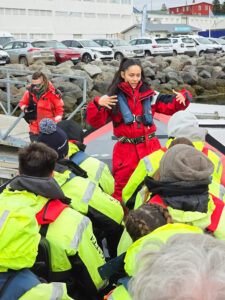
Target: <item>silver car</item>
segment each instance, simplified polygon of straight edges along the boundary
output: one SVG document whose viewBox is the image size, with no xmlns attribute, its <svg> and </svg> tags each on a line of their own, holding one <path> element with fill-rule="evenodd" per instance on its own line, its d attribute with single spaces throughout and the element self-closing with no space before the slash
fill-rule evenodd
<svg viewBox="0 0 225 300">
<path fill-rule="evenodd" d="M 54 63 L 56 62 L 55 58 L 54 51 L 49 49 L 50 48 L 43 48 L 39 49 L 32 44 L 36 41 L 24 40 L 15 40 L 8 43 L 3 46 L 3 50 L 5 51 L 9 54 L 11 63 L 18 63 L 23 64 L 27 66 L 30 64 L 34 63 L 35 61 L 40 60 L 46 63 Z"/>
<path fill-rule="evenodd" d="M 102 46 L 104 46 L 111 47 L 114 53 L 114 59 L 115 59 L 119 61 L 124 57 L 132 58 L 135 57 L 143 57 L 144 55 L 144 51 L 141 49 L 136 48 L 138 47 L 132 46 L 124 40 L 120 39 L 104 39 L 98 38 L 100 39 L 94 39 L 95 42 Z"/>
<path fill-rule="evenodd" d="M 1 46 L 0 49 L 0 65 L 4 65 L 10 63 L 10 59 L 8 53 L 5 51 L 1 50 Z"/>
</svg>

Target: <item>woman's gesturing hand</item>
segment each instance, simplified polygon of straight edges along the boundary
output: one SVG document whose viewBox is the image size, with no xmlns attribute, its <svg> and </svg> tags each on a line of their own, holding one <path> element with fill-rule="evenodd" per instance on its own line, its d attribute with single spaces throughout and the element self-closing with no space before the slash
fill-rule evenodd
<svg viewBox="0 0 225 300">
<path fill-rule="evenodd" d="M 175 91 L 175 90 L 171 90 L 174 91 L 172 92 L 176 94 L 176 100 L 181 104 L 185 105 L 185 97 L 180 93 Z"/>
<path fill-rule="evenodd" d="M 101 106 L 103 106 L 109 109 L 113 109 L 112 108 L 111 106 L 115 106 L 118 101 L 117 96 L 115 95 L 113 96 L 103 96 L 99 99 L 98 104 Z"/>
</svg>

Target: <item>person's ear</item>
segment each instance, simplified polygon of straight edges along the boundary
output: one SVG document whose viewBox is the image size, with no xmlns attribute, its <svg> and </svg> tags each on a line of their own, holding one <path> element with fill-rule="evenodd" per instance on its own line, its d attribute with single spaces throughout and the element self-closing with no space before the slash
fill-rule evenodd
<svg viewBox="0 0 225 300">
<path fill-rule="evenodd" d="M 124 80 L 125 76 L 124 71 L 121 71 L 121 76 Z"/>
<path fill-rule="evenodd" d="M 53 179 L 54 175 L 54 170 L 53 170 L 50 175 L 49 177 L 52 177 Z"/>
</svg>

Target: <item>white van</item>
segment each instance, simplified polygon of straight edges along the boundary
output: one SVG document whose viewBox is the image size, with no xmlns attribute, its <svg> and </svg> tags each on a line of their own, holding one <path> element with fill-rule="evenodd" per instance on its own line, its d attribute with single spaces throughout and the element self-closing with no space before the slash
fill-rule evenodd
<svg viewBox="0 0 225 300">
<path fill-rule="evenodd" d="M 14 40 L 14 39 L 11 33 L 4 31 L 0 31 L 0 46 L 2 46 L 7 43 L 13 40 Z"/>
</svg>

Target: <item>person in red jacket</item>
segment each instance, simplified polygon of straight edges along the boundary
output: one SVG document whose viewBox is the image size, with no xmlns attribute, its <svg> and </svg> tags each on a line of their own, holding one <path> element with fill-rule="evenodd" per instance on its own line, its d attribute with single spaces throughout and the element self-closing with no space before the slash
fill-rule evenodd
<svg viewBox="0 0 225 300">
<path fill-rule="evenodd" d="M 187 90 L 183 90 L 178 93 L 174 91 L 175 95 L 163 95 L 151 89 L 145 78 L 142 66 L 139 60 L 124 58 L 121 62 L 119 69 L 115 74 L 114 78 L 107 91 L 107 95 L 97 98 L 90 102 L 87 108 L 86 120 L 92 126 L 97 128 L 104 125 L 109 117 L 113 121 L 114 134 L 118 139 L 113 151 L 113 175 L 115 179 L 115 191 L 113 195 L 117 200 L 121 201 L 121 196 L 122 190 L 140 160 L 147 155 L 161 147 L 159 142 L 155 134 L 156 128 L 152 117 L 155 111 L 170 115 L 179 110 L 184 110 L 192 99 L 191 95 Z"/>
<path fill-rule="evenodd" d="M 25 113 L 24 119 L 29 123 L 30 131 L 29 133 L 31 142 L 36 141 L 39 131 L 39 122 L 44 118 L 49 118 L 57 123 L 62 120 L 64 110 L 63 108 L 64 104 L 61 98 L 61 93 L 57 90 L 53 86 L 44 73 L 40 72 L 35 72 L 32 76 L 32 82 L 31 86 L 28 86 L 27 90 L 19 104 L 20 107 Z"/>
</svg>

